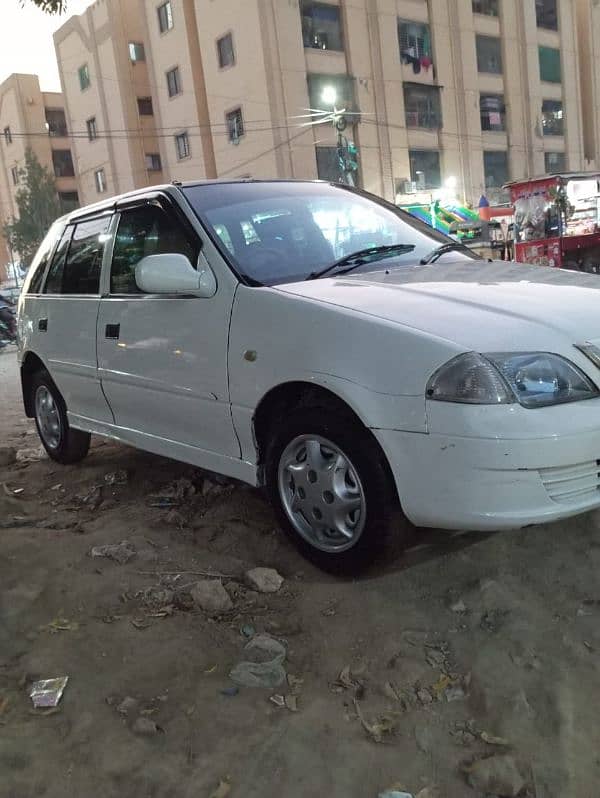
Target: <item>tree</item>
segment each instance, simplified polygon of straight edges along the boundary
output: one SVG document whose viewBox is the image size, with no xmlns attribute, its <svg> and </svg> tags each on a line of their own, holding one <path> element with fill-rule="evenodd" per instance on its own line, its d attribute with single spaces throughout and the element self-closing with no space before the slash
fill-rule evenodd
<svg viewBox="0 0 600 798">
<path fill-rule="evenodd" d="M 62 14 L 66 9 L 66 0 L 30 0 L 43 11 L 50 14 Z M 21 0 L 21 5 L 24 5 L 24 0 Z"/>
<path fill-rule="evenodd" d="M 42 166 L 32 149 L 28 148 L 25 155 L 25 167 L 19 170 L 20 187 L 16 193 L 16 200 L 18 211 L 18 218 L 14 218 L 3 227 L 3 233 L 12 251 L 18 253 L 23 264 L 28 266 L 49 228 L 56 218 L 63 215 L 53 176 L 46 167 Z"/>
</svg>

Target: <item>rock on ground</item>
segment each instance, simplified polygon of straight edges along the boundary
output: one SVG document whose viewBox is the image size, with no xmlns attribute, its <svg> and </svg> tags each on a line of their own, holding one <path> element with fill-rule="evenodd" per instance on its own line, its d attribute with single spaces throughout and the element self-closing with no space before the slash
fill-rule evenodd
<svg viewBox="0 0 600 798">
<path fill-rule="evenodd" d="M 16 450 L 11 447 L 2 447 L 0 450 L 0 467 L 3 467 L 11 465 L 16 462 Z"/>
<path fill-rule="evenodd" d="M 196 604 L 203 610 L 209 614 L 216 615 L 229 611 L 233 608 L 233 603 L 227 591 L 219 580 L 215 579 L 213 580 L 208 579 L 199 581 L 191 588 L 190 592 Z"/>
<path fill-rule="evenodd" d="M 275 569 L 269 568 L 257 567 L 246 572 L 246 580 L 251 587 L 261 593 L 273 593 L 278 591 L 283 583 L 284 579 Z"/>
<path fill-rule="evenodd" d="M 498 796 L 502 798 L 516 798 L 526 785 L 527 781 L 514 757 L 507 755 L 500 755 L 478 760 L 470 766 L 468 774 L 468 781 L 471 787 L 484 793 Z"/>
</svg>

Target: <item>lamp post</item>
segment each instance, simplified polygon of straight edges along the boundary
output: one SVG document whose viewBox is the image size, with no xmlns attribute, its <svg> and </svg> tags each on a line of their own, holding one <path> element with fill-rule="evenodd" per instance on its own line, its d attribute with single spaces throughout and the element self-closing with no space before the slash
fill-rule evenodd
<svg viewBox="0 0 600 798">
<path fill-rule="evenodd" d="M 355 174 L 358 168 L 357 155 L 356 148 L 353 143 L 349 143 L 343 132 L 347 126 L 347 120 L 344 114 L 344 109 L 337 109 L 337 91 L 335 86 L 328 85 L 323 88 L 321 95 L 321 99 L 324 105 L 332 107 L 331 119 L 334 127 L 337 132 L 337 154 L 339 167 L 341 174 L 341 181 L 352 186 L 356 185 Z"/>
</svg>

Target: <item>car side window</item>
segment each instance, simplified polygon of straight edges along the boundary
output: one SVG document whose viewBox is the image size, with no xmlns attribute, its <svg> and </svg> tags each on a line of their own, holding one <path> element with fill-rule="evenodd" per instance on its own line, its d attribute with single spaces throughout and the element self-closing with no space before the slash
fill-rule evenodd
<svg viewBox="0 0 600 798">
<path fill-rule="evenodd" d="M 68 252 L 64 270 L 62 293 L 67 294 L 99 295 L 102 260 L 111 216 L 105 216 L 100 218 L 84 221 L 76 225 Z"/>
<path fill-rule="evenodd" d="M 45 293 L 50 294 L 77 295 L 99 295 L 100 274 L 104 249 L 111 216 L 104 216 L 99 218 L 84 221 L 70 225 L 64 231 L 57 248 L 46 280 Z"/>
<path fill-rule="evenodd" d="M 140 260 L 148 255 L 174 253 L 185 255 L 196 268 L 200 246 L 192 232 L 186 230 L 181 222 L 157 203 L 150 204 L 122 211 L 114 244 L 110 283 L 110 294 L 133 294 L 140 293 L 135 280 L 135 269 Z"/>
<path fill-rule="evenodd" d="M 58 294 L 62 293 L 62 287 L 66 257 L 73 232 L 73 225 L 69 225 L 64 230 L 61 237 L 53 258 L 51 266 L 45 284 L 44 293 L 51 294 Z"/>
</svg>

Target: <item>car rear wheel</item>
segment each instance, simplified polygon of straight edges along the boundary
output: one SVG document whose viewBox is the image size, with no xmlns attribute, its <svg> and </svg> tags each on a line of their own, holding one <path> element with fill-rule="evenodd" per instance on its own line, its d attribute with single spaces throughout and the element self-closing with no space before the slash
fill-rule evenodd
<svg viewBox="0 0 600 798">
<path fill-rule="evenodd" d="M 71 428 L 68 421 L 65 402 L 50 376 L 46 371 L 39 371 L 34 375 L 31 383 L 32 403 L 37 430 L 45 450 L 52 459 L 62 464 L 71 464 L 82 460 L 88 453 L 90 442 L 90 434 Z"/>
<path fill-rule="evenodd" d="M 399 508 L 389 469 L 380 448 L 370 432 L 360 425 L 354 417 L 326 408 L 317 407 L 294 410 L 273 432 L 267 451 L 266 462 L 268 490 L 282 526 L 302 553 L 320 567 L 329 571 L 355 573 L 365 568 L 384 551 L 392 520 Z"/>
</svg>

